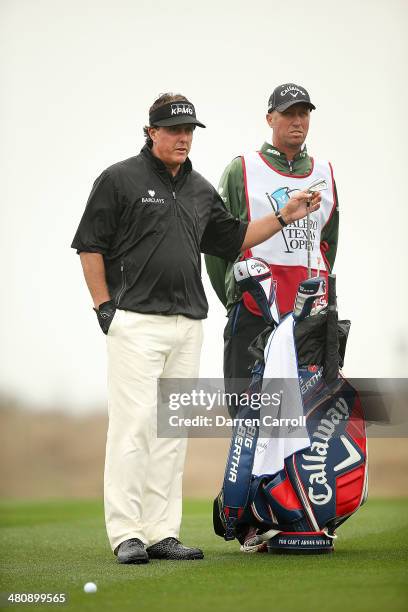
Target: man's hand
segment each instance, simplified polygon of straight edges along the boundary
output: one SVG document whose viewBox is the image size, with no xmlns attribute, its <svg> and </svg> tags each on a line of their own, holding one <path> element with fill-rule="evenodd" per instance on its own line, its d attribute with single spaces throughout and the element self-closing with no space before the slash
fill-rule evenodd
<svg viewBox="0 0 408 612">
<path fill-rule="evenodd" d="M 97 316 L 99 324 L 104 334 L 108 334 L 108 330 L 116 311 L 115 301 L 110 298 L 105 276 L 105 269 L 103 256 L 99 253 L 81 252 L 80 256 L 85 278 L 94 303 L 94 310 Z"/>
<path fill-rule="evenodd" d="M 105 335 L 107 334 L 111 323 L 115 315 L 116 309 L 114 300 L 109 300 L 99 305 L 99 309 L 93 308 L 96 313 L 100 327 Z"/>
<path fill-rule="evenodd" d="M 289 224 L 306 216 L 307 212 L 313 213 L 320 208 L 321 195 L 318 191 L 313 193 L 306 191 L 302 191 L 295 194 L 279 212 L 285 224 Z M 282 230 L 282 226 L 274 212 L 259 219 L 250 222 L 241 248 L 242 252 L 254 246 L 263 242 Z"/>
<path fill-rule="evenodd" d="M 306 216 L 307 212 L 311 213 L 319 209 L 321 200 L 321 196 L 319 192 L 315 192 L 311 193 L 307 191 L 302 191 L 295 194 L 280 211 L 283 219 L 285 223 L 289 224 Z"/>
</svg>

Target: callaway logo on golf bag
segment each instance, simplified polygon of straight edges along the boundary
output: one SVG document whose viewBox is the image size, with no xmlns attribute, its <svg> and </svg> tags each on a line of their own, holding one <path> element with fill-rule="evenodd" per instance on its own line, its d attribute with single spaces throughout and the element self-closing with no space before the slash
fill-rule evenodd
<svg viewBox="0 0 408 612">
<path fill-rule="evenodd" d="M 365 427 L 362 409 L 357 392 L 341 377 L 335 385 L 326 386 L 325 392 L 317 393 L 311 389 L 309 398 L 305 399 L 305 404 L 313 406 L 307 414 L 307 427 L 311 443 L 308 449 L 296 453 L 285 461 L 285 467 L 299 497 L 304 503 L 308 520 L 315 530 L 327 527 L 333 529 L 352 513 L 356 511 L 364 499 L 366 492 L 367 467 L 366 462 L 367 453 Z M 303 378 L 310 376 L 309 372 L 301 370 L 299 375 Z"/>
<path fill-rule="evenodd" d="M 280 324 L 294 330 L 294 337 L 297 341 L 297 355 L 299 386 L 306 423 L 306 437 L 291 454 L 282 451 L 281 468 L 273 473 L 265 473 L 259 469 L 259 460 L 255 471 L 256 454 L 266 452 L 259 439 L 260 414 L 248 407 L 248 401 L 238 412 L 225 473 L 222 491 L 214 503 L 214 528 L 216 533 L 228 540 L 238 538 L 246 552 L 254 552 L 267 542 L 269 552 L 329 552 L 333 550 L 334 530 L 364 503 L 367 493 L 367 445 L 363 412 L 358 395 L 354 389 L 339 373 L 339 367 L 344 357 L 345 341 L 339 341 L 339 333 L 348 334 L 349 322 L 337 322 L 334 276 L 329 277 L 329 308 L 312 316 L 312 303 L 321 293 L 324 279 L 314 278 L 306 281 L 307 287 L 300 287 L 297 299 L 297 315 L 290 327 L 287 316 Z M 267 365 L 262 356 L 254 366 L 248 395 L 262 390 L 264 370 Z M 263 346 L 272 344 L 277 334 L 261 334 Z M 277 453 L 285 447 L 274 440 L 271 448 Z M 258 299 L 260 286 L 255 277 L 253 296 Z M 245 280 L 245 289 L 251 292 L 250 281 L 248 276 Z M 251 269 L 251 262 L 247 262 L 247 269 Z M 312 340 L 305 342 L 309 333 Z M 312 364 L 304 361 L 313 358 Z"/>
</svg>

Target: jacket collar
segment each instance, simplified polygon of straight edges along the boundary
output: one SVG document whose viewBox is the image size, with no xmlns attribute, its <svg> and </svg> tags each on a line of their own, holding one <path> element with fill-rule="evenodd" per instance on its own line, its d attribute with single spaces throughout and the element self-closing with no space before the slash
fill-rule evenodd
<svg viewBox="0 0 408 612">
<path fill-rule="evenodd" d="M 265 141 L 261 148 L 262 153 L 276 157 L 282 160 L 287 160 L 285 153 L 281 152 L 274 146 Z M 307 158 L 308 156 L 306 145 L 304 144 L 301 149 L 299 153 L 297 153 L 293 159 L 293 162 L 303 159 Z"/>
<path fill-rule="evenodd" d="M 163 162 L 153 154 L 150 147 L 146 143 L 141 150 L 141 154 L 149 161 L 160 174 L 167 174 L 171 176 L 167 168 Z M 188 157 L 184 163 L 181 166 L 179 171 L 174 179 L 176 179 L 192 171 L 192 166 L 191 162 L 189 158 Z"/>
</svg>

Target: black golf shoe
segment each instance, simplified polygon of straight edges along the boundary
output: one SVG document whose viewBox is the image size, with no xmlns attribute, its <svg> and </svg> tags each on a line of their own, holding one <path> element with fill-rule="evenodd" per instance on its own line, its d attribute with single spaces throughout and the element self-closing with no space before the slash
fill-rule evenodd
<svg viewBox="0 0 408 612">
<path fill-rule="evenodd" d="M 120 544 L 116 551 L 118 562 L 124 564 L 141 564 L 149 562 L 149 558 L 143 543 L 140 539 L 136 538 L 132 538 L 125 541 Z"/>
<path fill-rule="evenodd" d="M 184 560 L 196 560 L 205 558 L 201 549 L 183 546 L 180 541 L 173 537 L 169 537 L 151 546 L 146 549 L 148 555 L 150 559 Z"/>
</svg>

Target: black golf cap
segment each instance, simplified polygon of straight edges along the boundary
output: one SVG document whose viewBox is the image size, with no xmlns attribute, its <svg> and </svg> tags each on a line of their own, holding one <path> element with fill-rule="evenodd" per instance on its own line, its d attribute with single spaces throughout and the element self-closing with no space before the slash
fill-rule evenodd
<svg viewBox="0 0 408 612">
<path fill-rule="evenodd" d="M 194 106 L 190 101 L 173 101 L 157 108 L 153 111 L 149 113 L 149 120 L 150 126 L 167 127 L 184 124 L 192 124 L 203 128 L 207 127 L 197 119 Z"/>
<path fill-rule="evenodd" d="M 293 83 L 286 83 L 275 88 L 268 101 L 268 112 L 271 112 L 275 110 L 279 112 L 283 112 L 293 105 L 301 103 L 307 104 L 312 111 L 316 108 L 312 103 L 309 95 L 305 88 L 302 87 Z"/>
</svg>

